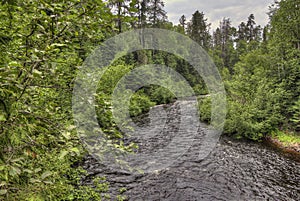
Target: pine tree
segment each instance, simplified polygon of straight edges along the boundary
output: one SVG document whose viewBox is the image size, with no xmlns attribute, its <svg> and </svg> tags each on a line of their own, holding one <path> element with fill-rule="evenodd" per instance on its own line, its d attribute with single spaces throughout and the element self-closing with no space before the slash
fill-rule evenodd
<svg viewBox="0 0 300 201">
<path fill-rule="evenodd" d="M 138 19 L 139 17 L 139 28 L 143 28 L 146 27 L 148 20 L 147 22 L 147 17 L 149 10 L 149 6 L 150 0 L 140 0 L 138 4 L 139 14 Z"/>
<path fill-rule="evenodd" d="M 218 27 L 213 33 L 213 45 L 214 49 L 221 49 L 222 41 L 222 37 L 220 28 Z"/>
<path fill-rule="evenodd" d="M 238 27 L 238 40 L 246 40 L 247 38 L 247 27 L 245 23 L 246 22 L 241 22 L 241 23 Z"/>
<path fill-rule="evenodd" d="M 210 46 L 210 39 L 211 37 L 209 33 L 210 24 L 207 23 L 207 17 L 206 19 L 203 12 L 200 13 L 198 10 L 193 14 L 191 21 L 188 25 L 188 30 L 189 36 L 205 49 L 206 49 L 207 51 Z"/>
<path fill-rule="evenodd" d="M 186 28 L 187 23 L 186 25 L 186 19 L 185 15 L 182 15 L 180 19 L 179 20 L 180 26 L 182 27 L 183 31 L 184 33 Z"/>
<path fill-rule="evenodd" d="M 222 57 L 224 64 L 225 67 L 229 68 L 229 69 L 232 73 L 233 65 L 235 65 L 231 62 L 232 60 L 231 56 L 232 58 L 234 51 L 234 43 L 235 28 L 234 30 L 232 26 L 231 28 L 231 22 L 229 18 L 224 18 L 222 22 L 220 23 L 221 35 L 221 45 Z"/>
<path fill-rule="evenodd" d="M 247 25 L 246 23 L 247 29 L 247 40 L 250 41 L 254 40 L 254 31 L 256 23 L 254 20 L 255 20 L 255 18 L 253 14 L 249 14 L 251 15 L 248 17 Z"/>
<path fill-rule="evenodd" d="M 260 25 L 256 26 L 255 18 L 253 14 L 250 14 L 250 15 L 246 24 L 246 28 L 245 32 L 246 38 L 248 43 L 252 41 L 261 41 L 261 35 L 262 29 Z"/>
<path fill-rule="evenodd" d="M 150 24 L 155 27 L 159 27 L 161 23 L 165 22 L 167 19 L 166 11 L 164 9 L 164 2 L 160 0 L 150 0 L 149 5 L 148 12 L 148 16 Z"/>
<path fill-rule="evenodd" d="M 222 68 L 225 67 L 229 69 L 231 73 L 234 70 L 232 70 L 234 65 L 237 60 L 234 47 L 234 41 L 236 33 L 236 29 L 235 28 L 231 26 L 231 22 L 229 18 L 223 18 L 223 20 L 221 21 L 219 26 L 213 34 L 213 48 L 214 54 L 216 54 L 222 61 Z"/>
<path fill-rule="evenodd" d="M 300 55 L 300 17 L 299 13 L 300 1 L 298 0 L 284 0 L 286 1 L 281 1 L 276 4 L 276 9 L 273 9 L 272 15 L 270 17 L 271 20 L 270 25 L 270 30 L 268 46 L 271 51 L 273 57 L 277 64 L 274 69 L 274 75 L 278 75 L 278 80 L 282 82 L 286 91 L 290 92 L 290 104 L 299 99 L 300 93 L 300 61 L 299 63 Z"/>
<path fill-rule="evenodd" d="M 262 30 L 261 26 L 256 26 L 255 18 L 253 14 L 250 14 L 246 23 L 242 21 L 238 28 L 237 35 L 237 37 L 235 41 L 236 43 L 236 48 L 238 51 L 239 55 L 246 53 L 248 51 L 254 50 L 259 48 L 261 40 L 262 40 Z"/>
</svg>

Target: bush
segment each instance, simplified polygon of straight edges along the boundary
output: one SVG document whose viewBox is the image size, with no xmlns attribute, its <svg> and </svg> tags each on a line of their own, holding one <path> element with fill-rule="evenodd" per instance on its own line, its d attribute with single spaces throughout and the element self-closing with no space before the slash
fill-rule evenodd
<svg viewBox="0 0 300 201">
<path fill-rule="evenodd" d="M 175 99 L 175 95 L 172 93 L 167 89 L 163 87 L 158 87 L 154 86 L 156 87 L 152 87 L 150 94 L 149 94 L 151 101 L 156 103 L 157 104 L 165 104 L 170 103 Z"/>
<path fill-rule="evenodd" d="M 142 114 L 143 113 L 145 113 L 149 111 L 151 107 L 155 105 L 155 103 L 151 101 L 149 97 L 142 93 L 135 93 L 131 98 L 129 111 L 131 116 L 134 117 L 135 117 Z"/>
<path fill-rule="evenodd" d="M 200 120 L 204 122 L 210 123 L 211 119 L 211 98 L 209 97 L 203 97 L 205 98 L 200 98 L 198 99 L 198 103 L 200 115 Z"/>
</svg>

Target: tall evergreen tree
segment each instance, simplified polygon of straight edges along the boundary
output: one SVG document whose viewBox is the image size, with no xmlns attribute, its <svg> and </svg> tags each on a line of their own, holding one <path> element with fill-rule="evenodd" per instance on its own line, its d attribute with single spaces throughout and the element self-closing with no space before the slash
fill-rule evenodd
<svg viewBox="0 0 300 201">
<path fill-rule="evenodd" d="M 255 18 L 253 14 L 249 14 L 251 15 L 248 17 L 247 25 L 246 23 L 247 29 L 247 40 L 250 41 L 254 40 L 255 24 L 256 26 Z"/>
<path fill-rule="evenodd" d="M 179 20 L 180 26 L 182 27 L 183 31 L 184 32 L 185 32 L 186 26 L 187 25 L 186 22 L 187 21 L 185 15 L 182 15 Z"/>
<path fill-rule="evenodd" d="M 248 20 L 246 24 L 246 33 L 245 31 L 247 42 L 256 41 L 260 41 L 261 39 L 262 29 L 260 25 L 256 26 L 255 18 L 253 14 L 250 14 L 249 18 L 248 16 Z"/>
<path fill-rule="evenodd" d="M 247 27 L 245 23 L 246 22 L 241 22 L 241 23 L 238 27 L 238 40 L 246 40 L 247 38 Z"/>
<path fill-rule="evenodd" d="M 210 39 L 211 37 L 209 32 L 210 26 L 209 22 L 208 24 L 207 21 L 207 17 L 206 19 L 203 12 L 200 13 L 198 10 L 193 14 L 191 21 L 188 25 L 188 30 L 189 36 L 205 49 L 206 49 L 207 51 L 210 46 Z"/>
<path fill-rule="evenodd" d="M 236 29 L 231 26 L 231 22 L 229 18 L 224 18 L 222 22 L 220 23 L 221 37 L 221 45 L 222 57 L 224 64 L 224 66 L 228 68 L 232 73 L 233 70 L 233 66 L 236 60 L 235 58 L 234 41 L 234 34 L 235 36 Z"/>
<path fill-rule="evenodd" d="M 284 0 L 286 1 L 281 1 L 276 4 L 277 8 L 272 10 L 274 11 L 270 17 L 271 20 L 270 25 L 270 37 L 268 45 L 271 51 L 272 55 L 277 62 L 277 64 L 274 69 L 274 74 L 278 75 L 278 79 L 284 84 L 285 90 L 290 92 L 291 97 L 290 102 L 292 103 L 300 97 L 300 61 L 299 63 L 300 55 L 300 17 L 299 13 L 300 1 L 298 0 Z"/>
<path fill-rule="evenodd" d="M 213 33 L 213 45 L 214 49 L 222 49 L 220 48 L 222 44 L 222 38 L 221 29 L 218 27 Z"/>
<path fill-rule="evenodd" d="M 139 21 L 139 28 L 142 28 L 146 26 L 147 22 L 147 15 L 149 10 L 149 6 L 150 0 L 143 0 L 139 1 L 138 5 L 139 13 L 138 17 Z"/>
<path fill-rule="evenodd" d="M 258 49 L 260 45 L 260 43 L 262 39 L 262 30 L 261 26 L 257 25 L 259 26 L 256 25 L 255 18 L 253 14 L 250 14 L 246 23 L 242 21 L 238 28 L 237 35 L 237 37 L 235 41 L 236 43 L 236 48 L 238 51 L 239 55 L 241 55 L 251 50 Z"/>
<path fill-rule="evenodd" d="M 150 0 L 149 5 L 148 12 L 148 16 L 149 22 L 152 26 L 157 27 L 159 27 L 161 23 L 165 22 L 167 19 L 166 11 L 164 9 L 164 2 L 160 0 Z"/>
<path fill-rule="evenodd" d="M 222 61 L 222 66 L 218 66 L 221 67 L 227 67 L 232 73 L 233 69 L 233 66 L 237 60 L 234 47 L 234 41 L 236 33 L 236 29 L 235 28 L 231 26 L 231 22 L 229 18 L 223 18 L 223 20 L 221 21 L 219 26 L 213 34 L 213 48 L 214 54 L 216 54 Z"/>
</svg>

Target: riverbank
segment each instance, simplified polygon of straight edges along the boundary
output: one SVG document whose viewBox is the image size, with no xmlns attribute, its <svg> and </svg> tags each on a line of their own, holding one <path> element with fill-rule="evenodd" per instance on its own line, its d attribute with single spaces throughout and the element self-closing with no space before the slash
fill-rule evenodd
<svg viewBox="0 0 300 201">
<path fill-rule="evenodd" d="M 290 157 L 291 157 L 297 161 L 300 162 L 300 136 L 293 133 L 277 131 L 278 132 L 274 133 L 270 136 L 265 138 L 265 142 L 269 145 L 278 150 L 284 154 Z"/>
</svg>

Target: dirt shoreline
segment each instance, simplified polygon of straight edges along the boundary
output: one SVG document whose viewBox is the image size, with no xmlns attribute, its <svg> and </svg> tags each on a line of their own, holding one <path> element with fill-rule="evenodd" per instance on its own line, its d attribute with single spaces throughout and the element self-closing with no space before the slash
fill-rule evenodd
<svg viewBox="0 0 300 201">
<path fill-rule="evenodd" d="M 267 145 L 271 146 L 271 147 L 276 149 L 285 155 L 294 159 L 299 162 L 300 162 L 300 144 L 288 145 L 284 145 L 284 143 L 273 137 L 266 137 L 264 141 Z"/>
</svg>

